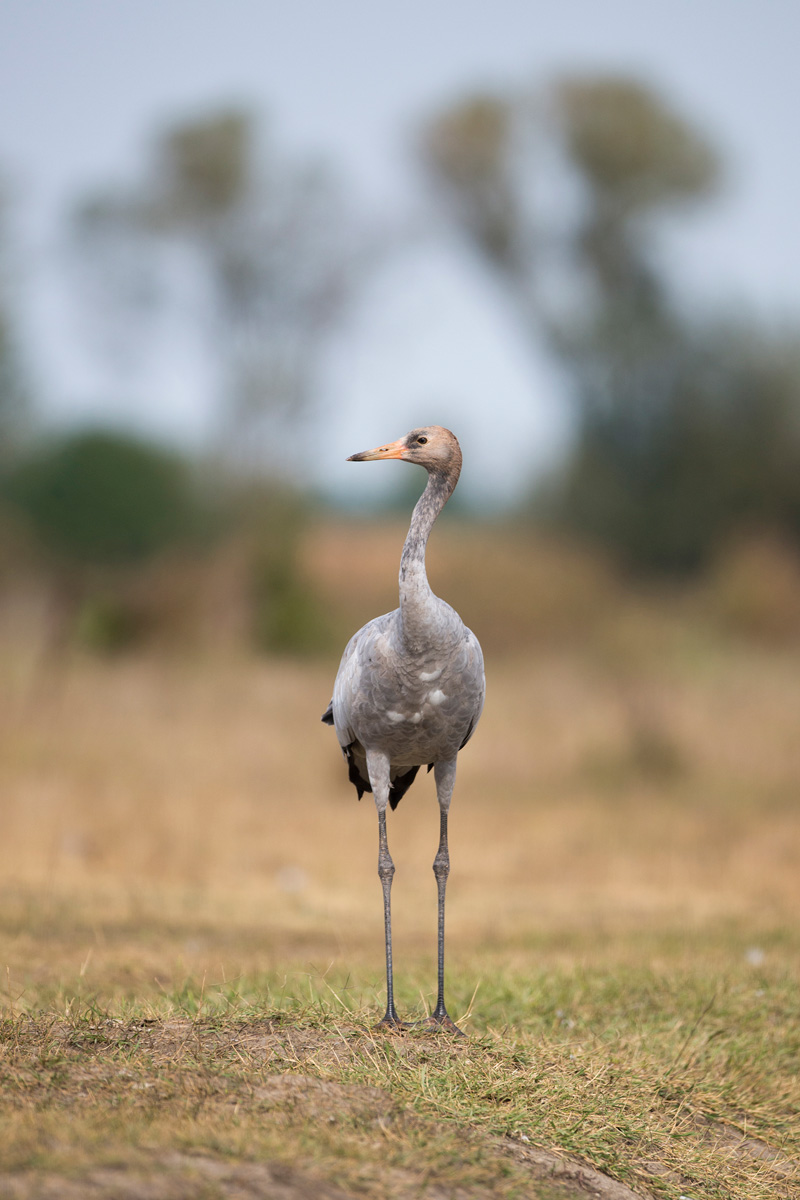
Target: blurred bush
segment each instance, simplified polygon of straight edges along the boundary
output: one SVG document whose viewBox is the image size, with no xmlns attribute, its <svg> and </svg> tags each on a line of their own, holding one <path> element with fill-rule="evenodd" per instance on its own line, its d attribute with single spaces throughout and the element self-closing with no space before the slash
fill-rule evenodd
<svg viewBox="0 0 800 1200">
<path fill-rule="evenodd" d="M 140 566 L 167 548 L 197 537 L 203 525 L 201 507 L 187 464 L 178 456 L 131 435 L 103 430 L 75 432 L 19 453 L 0 478 L 0 495 L 38 555 L 40 569 L 52 579 L 54 636 L 58 641 L 74 636 L 83 644 L 102 651 L 118 649 L 135 641 L 142 623 L 121 592 L 120 578 L 125 569 Z"/>
<path fill-rule="evenodd" d="M 248 595 L 249 635 L 252 645 L 262 652 L 283 654 L 304 655 L 329 650 L 337 641 L 320 591 L 306 567 L 302 554 L 312 513 L 308 498 L 285 487 L 270 486 L 263 483 L 250 485 L 239 495 L 237 524 L 247 531 L 248 559 L 246 586 Z"/>
<path fill-rule="evenodd" d="M 800 638 L 800 554 L 797 549 L 768 533 L 741 538 L 720 552 L 706 581 L 703 591 L 708 613 L 716 622 L 738 634 L 768 643 L 783 644 L 790 640 Z"/>
<path fill-rule="evenodd" d="M 244 481 L 220 469 L 194 467 L 179 456 L 127 434 L 90 429 L 35 448 L 19 458 L 0 480 L 5 516 L 0 528 L 7 564 L 37 561 L 39 574 L 49 580 L 53 626 L 49 636 L 54 649 L 71 641 L 103 654 L 149 642 L 178 645 L 236 641 L 268 652 L 302 654 L 326 649 L 331 635 L 324 608 L 301 563 L 301 543 L 310 515 L 309 502 L 282 485 Z"/>
<path fill-rule="evenodd" d="M 142 561 L 197 530 L 198 511 L 184 461 L 160 448 L 126 434 L 103 431 L 78 432 L 29 454 L 7 471 L 3 489 L 6 500 L 25 517 L 39 542 L 60 561 L 103 566 Z"/>
</svg>

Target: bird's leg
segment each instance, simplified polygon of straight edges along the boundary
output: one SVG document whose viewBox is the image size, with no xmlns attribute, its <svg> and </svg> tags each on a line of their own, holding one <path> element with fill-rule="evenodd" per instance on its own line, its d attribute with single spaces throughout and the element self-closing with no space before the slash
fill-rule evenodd
<svg viewBox="0 0 800 1200">
<path fill-rule="evenodd" d="M 448 1015 L 444 1000 L 444 944 L 446 884 L 450 868 L 448 844 L 448 811 L 455 781 L 456 761 L 435 764 L 435 775 L 440 812 L 440 840 L 433 866 L 438 892 L 438 909 L 437 1002 L 433 1013 L 425 1020 L 413 1024 L 441 1029 L 461 1037 L 465 1036 Z"/>
<path fill-rule="evenodd" d="M 436 1007 L 432 1015 L 435 1020 L 443 1020 L 447 1017 L 444 1001 L 444 946 L 445 900 L 446 884 L 450 868 L 447 832 L 448 813 L 446 809 L 440 809 L 440 839 L 437 854 L 433 864 L 433 869 L 437 884 L 438 895 L 437 1000 Z"/>
<path fill-rule="evenodd" d="M 367 767 L 378 813 L 379 831 L 379 846 L 378 871 L 383 893 L 385 937 L 387 1005 L 386 1012 L 378 1027 L 401 1028 L 394 1001 L 391 917 L 391 889 L 395 868 L 388 847 L 386 828 L 386 811 L 388 803 L 390 776 L 388 756 L 368 751 L 367 758 Z"/>
<path fill-rule="evenodd" d="M 437 998 L 436 1006 L 431 1016 L 432 1022 L 451 1032 L 464 1036 L 446 1012 L 444 997 L 445 896 L 447 880 L 450 868 L 448 841 L 448 814 L 456 776 L 456 760 L 435 764 L 435 776 L 440 812 L 440 837 L 438 849 L 433 865 L 433 869 L 437 884 L 438 897 Z"/>
<path fill-rule="evenodd" d="M 386 831 L 386 808 L 379 809 L 379 862 L 378 871 L 383 891 L 385 938 L 387 1007 L 379 1026 L 401 1027 L 394 1003 L 391 915 L 391 887 L 395 869 L 388 847 Z"/>
</svg>

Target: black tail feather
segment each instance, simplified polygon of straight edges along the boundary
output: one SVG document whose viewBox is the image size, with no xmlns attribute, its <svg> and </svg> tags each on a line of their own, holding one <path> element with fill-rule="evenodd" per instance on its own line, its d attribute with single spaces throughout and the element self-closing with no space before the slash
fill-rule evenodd
<svg viewBox="0 0 800 1200">
<path fill-rule="evenodd" d="M 396 776 L 390 785 L 389 798 L 389 802 L 392 810 L 396 809 L 397 805 L 416 777 L 419 767 L 414 765 L 405 774 Z"/>
<path fill-rule="evenodd" d="M 365 792 L 372 792 L 371 784 L 361 774 L 352 756 L 352 746 L 348 746 L 344 752 L 347 760 L 349 781 L 356 787 L 359 802 Z"/>
<path fill-rule="evenodd" d="M 390 806 L 393 811 L 416 777 L 419 767 L 413 766 L 403 774 L 398 776 L 390 783 L 389 800 Z M 365 792 L 372 793 L 373 790 L 368 778 L 364 777 L 354 759 L 352 753 L 352 746 L 346 747 L 344 751 L 347 762 L 349 779 L 356 789 L 359 801 Z"/>
</svg>

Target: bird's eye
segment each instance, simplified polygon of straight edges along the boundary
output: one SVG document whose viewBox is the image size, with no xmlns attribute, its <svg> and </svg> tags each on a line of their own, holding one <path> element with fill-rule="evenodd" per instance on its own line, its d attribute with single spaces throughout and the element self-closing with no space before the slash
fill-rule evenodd
<svg viewBox="0 0 800 1200">
<path fill-rule="evenodd" d="M 428 440 L 426 436 L 420 436 L 417 440 L 418 444 L 423 444 L 421 445 L 427 444 Z"/>
</svg>

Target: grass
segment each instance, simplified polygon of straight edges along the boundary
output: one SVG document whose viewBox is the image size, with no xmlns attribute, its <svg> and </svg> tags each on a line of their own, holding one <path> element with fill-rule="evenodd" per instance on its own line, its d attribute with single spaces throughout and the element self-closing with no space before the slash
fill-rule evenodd
<svg viewBox="0 0 800 1200">
<path fill-rule="evenodd" d="M 554 1174 L 559 1158 L 590 1165 L 642 1195 L 747 1200 L 796 1195 L 800 1186 L 800 1043 L 798 822 L 800 655 L 720 643 L 678 625 L 659 629 L 655 643 L 631 625 L 591 655 L 541 647 L 534 660 L 490 662 L 489 699 L 481 728 L 462 758 L 453 809 L 448 917 L 448 996 L 469 1040 L 374 1033 L 383 997 L 381 917 L 374 812 L 350 790 L 329 729 L 319 724 L 336 664 L 135 658 L 103 663 L 75 657 L 53 671 L 7 647 L 0 750 L 5 835 L 0 844 L 3 1001 L 0 1052 L 0 1196 L 179 1196 L 298 1195 L 574 1197 L 590 1194 L 578 1168 Z M 439 825 L 430 779 L 410 791 L 391 821 L 399 1005 L 409 1014 L 430 1007 L 434 982 L 435 887 L 430 869 Z"/>
<path fill-rule="evenodd" d="M 791 1196 L 798 1183 L 798 999 L 795 944 L 771 947 L 758 968 L 748 962 L 745 944 L 731 933 L 704 936 L 688 956 L 681 937 L 566 948 L 551 942 L 459 955 L 449 986 L 457 1013 L 469 1010 L 472 981 L 483 976 L 465 1044 L 427 1037 L 378 1035 L 371 1031 L 381 983 L 363 966 L 357 976 L 306 969 L 221 980 L 191 975 L 106 1005 L 78 977 L 66 980 L 33 1011 L 8 1016 L 3 1024 L 4 1170 L 51 1172 L 71 1178 L 105 1163 L 140 1171 L 174 1153 L 209 1155 L 224 1163 L 281 1163 L 351 1190 L 394 1197 L 433 1182 L 499 1196 L 531 1195 L 531 1175 L 512 1150 L 538 1145 L 590 1163 L 611 1176 L 659 1196 Z M 414 1005 L 413 967 L 400 992 L 406 1009 Z"/>
</svg>

